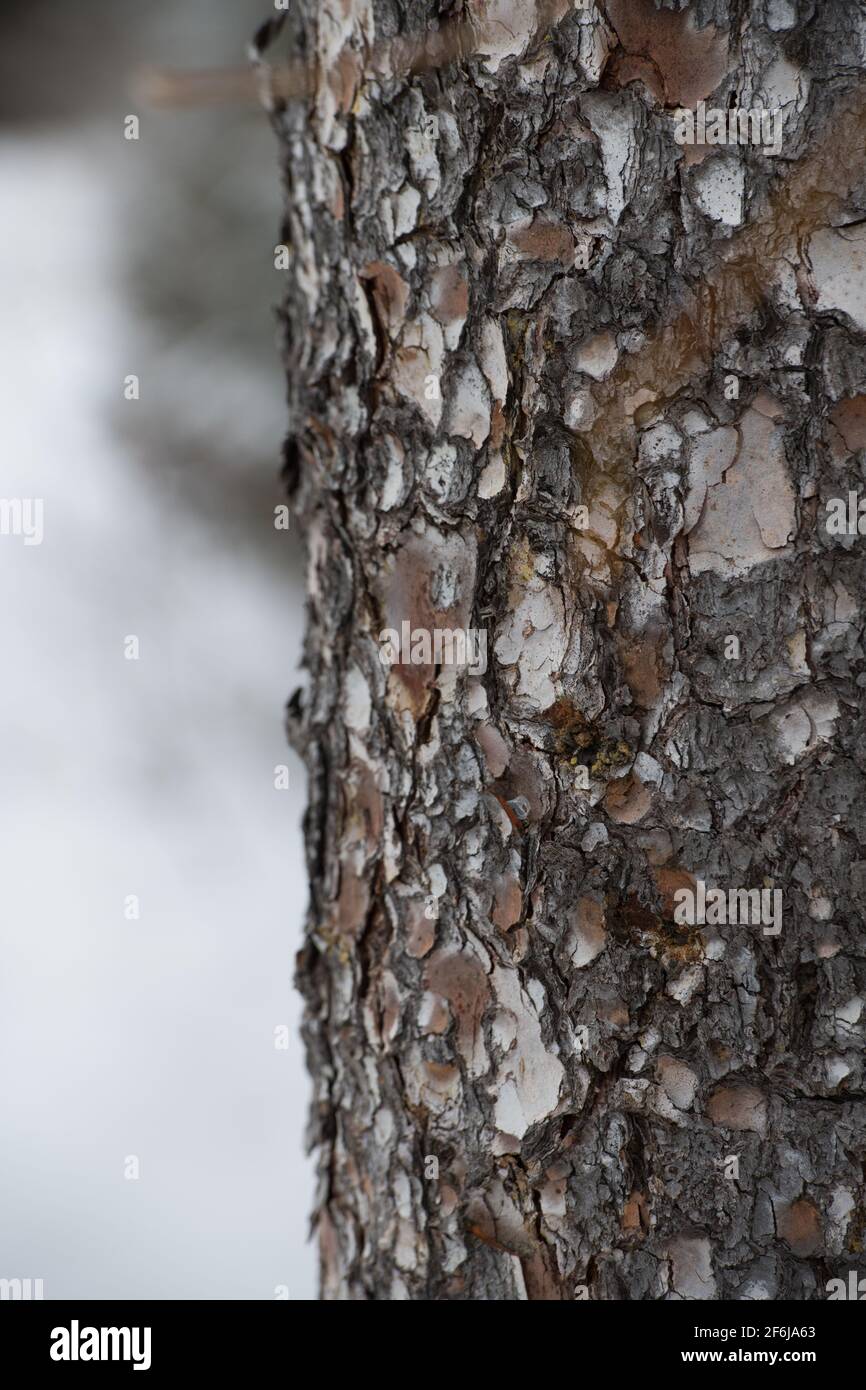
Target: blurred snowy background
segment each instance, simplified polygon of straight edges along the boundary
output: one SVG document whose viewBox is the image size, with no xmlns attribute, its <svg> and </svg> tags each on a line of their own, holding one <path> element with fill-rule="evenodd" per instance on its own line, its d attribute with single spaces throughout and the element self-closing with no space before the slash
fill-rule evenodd
<svg viewBox="0 0 866 1390">
<path fill-rule="evenodd" d="M 280 193 L 276 144 L 263 112 L 250 106 L 159 113 L 139 107 L 130 78 L 141 63 L 191 67 L 244 63 L 246 41 L 271 10 L 267 0 L 5 0 L 0 14 L 0 496 L 44 498 L 44 543 L 0 535 L 3 762 L 0 874 L 0 1278 L 43 1278 L 45 1298 L 272 1298 L 280 1285 L 295 1299 L 315 1296 L 314 1252 L 306 1237 L 313 1171 L 301 1148 L 308 1096 L 292 979 L 306 897 L 300 834 L 305 779 L 282 734 L 282 704 L 298 680 L 303 604 L 297 537 L 273 530 L 285 407 L 271 308 L 281 293 L 272 250 L 279 237 Z M 140 114 L 141 139 L 122 138 L 126 114 Z M 274 766 L 290 765 L 290 791 L 274 790 Z M 141 400 L 124 400 L 124 377 L 140 376 Z M 140 660 L 124 660 L 124 637 L 139 637 Z M 275 1048 L 274 1029 L 289 1025 L 289 1050 Z M 140 897 L 140 920 L 123 915 L 130 894 Z M 138 1181 L 125 1178 L 130 1155 L 141 1165 Z"/>
</svg>

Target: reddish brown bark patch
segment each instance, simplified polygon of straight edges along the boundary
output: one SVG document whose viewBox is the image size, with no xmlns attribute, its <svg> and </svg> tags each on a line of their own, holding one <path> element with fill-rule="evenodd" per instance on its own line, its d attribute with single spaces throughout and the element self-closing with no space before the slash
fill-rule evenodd
<svg viewBox="0 0 866 1390">
<path fill-rule="evenodd" d="M 400 635 L 405 620 L 411 631 L 422 630 L 431 635 L 438 629 L 463 629 L 468 625 L 469 599 L 474 581 L 474 552 L 458 538 L 445 538 L 441 533 L 430 530 L 422 536 L 415 535 L 405 541 L 396 553 L 382 584 L 385 626 Z M 411 654 L 409 660 L 401 659 L 391 667 L 389 675 L 389 694 L 401 708 L 409 708 L 417 720 L 425 711 L 435 673 L 434 665 L 415 661 Z M 448 608 L 439 608 L 433 597 L 442 568 L 449 570 L 456 598 Z"/>
<path fill-rule="evenodd" d="M 645 63 L 650 64 L 657 74 L 666 105 L 691 107 L 714 91 L 728 71 L 727 33 L 710 26 L 698 30 L 691 11 L 677 12 L 656 9 L 653 0 L 607 0 L 607 14 L 627 55 L 645 60 L 642 65 L 624 66 L 625 81 L 640 77 L 650 86 Z"/>
<path fill-rule="evenodd" d="M 334 908 L 334 926 L 340 936 L 354 940 L 361 934 L 370 905 L 370 893 L 366 880 L 354 871 L 350 865 L 345 865 L 341 870 L 339 895 Z"/>
<path fill-rule="evenodd" d="M 444 326 L 452 322 L 465 320 L 468 312 L 469 298 L 468 283 L 457 266 L 446 266 L 436 271 L 433 277 L 430 298 L 433 317 Z"/>
<path fill-rule="evenodd" d="M 572 234 L 564 225 L 537 216 L 530 226 L 509 233 L 509 241 L 524 259 L 556 262 L 569 268 L 573 265 L 575 244 Z"/>
<path fill-rule="evenodd" d="M 490 991 L 487 975 L 477 958 L 465 952 L 447 953 L 440 951 L 430 960 L 425 973 L 425 988 L 447 999 L 457 1026 L 457 1043 L 459 1051 L 467 1062 L 471 1061 Z"/>
<path fill-rule="evenodd" d="M 499 929 L 505 932 L 509 931 L 520 919 L 522 912 L 523 895 L 521 886 L 515 875 L 500 875 L 494 883 L 494 905 L 492 913 L 492 920 Z"/>
<path fill-rule="evenodd" d="M 344 786 L 346 824 L 343 837 L 345 842 L 363 845 L 368 854 L 373 854 L 380 848 L 384 827 L 384 800 L 381 791 L 371 770 L 355 762 L 352 769 L 352 775 Z"/>
<path fill-rule="evenodd" d="M 611 782 L 605 794 L 604 803 L 605 809 L 612 820 L 618 823 L 631 825 L 641 820 L 648 812 L 652 804 L 652 791 L 630 774 L 626 778 Z"/>
<path fill-rule="evenodd" d="M 837 460 L 842 461 L 855 452 L 866 447 L 866 395 L 859 395 L 838 402 L 829 416 L 829 434 L 832 451 Z"/>
<path fill-rule="evenodd" d="M 427 955 L 435 943 L 436 929 L 435 920 L 428 918 L 424 910 L 424 904 L 415 900 L 407 906 L 407 923 L 406 952 L 412 958 L 419 959 Z"/>
<path fill-rule="evenodd" d="M 694 876 L 681 868 L 655 868 L 654 874 L 662 904 L 664 915 L 667 920 L 673 921 L 675 908 L 675 895 L 678 890 L 687 889 L 691 891 L 695 890 L 695 881 Z"/>
<path fill-rule="evenodd" d="M 394 267 L 382 261 L 373 261 L 365 265 L 360 273 L 362 279 L 370 280 L 373 298 L 378 318 L 385 334 L 392 339 L 398 335 L 404 321 L 409 295 L 409 287 Z"/>
<path fill-rule="evenodd" d="M 663 652 L 664 635 L 658 630 L 639 637 L 632 634 L 623 634 L 617 638 L 617 650 L 624 676 L 633 700 L 638 709 L 652 710 L 659 700 L 668 674 Z"/>
<path fill-rule="evenodd" d="M 717 1090 L 710 1099 L 708 1106 L 708 1114 L 714 1124 L 736 1131 L 751 1131 L 765 1136 L 767 1127 L 767 1110 L 766 1099 L 757 1088 L 749 1086 L 725 1086 Z"/>
<path fill-rule="evenodd" d="M 820 1216 L 815 1206 L 807 1199 L 803 1198 L 781 1209 L 777 1214 L 777 1228 L 780 1238 L 786 1242 L 794 1254 L 801 1257 L 808 1257 L 818 1252 L 824 1242 Z"/>
</svg>

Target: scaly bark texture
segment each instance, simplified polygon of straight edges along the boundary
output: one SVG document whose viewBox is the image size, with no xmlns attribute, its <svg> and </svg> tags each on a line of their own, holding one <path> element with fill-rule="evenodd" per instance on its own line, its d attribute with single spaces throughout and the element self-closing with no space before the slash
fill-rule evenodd
<svg viewBox="0 0 866 1390">
<path fill-rule="evenodd" d="M 300 965 L 321 1180 L 317 1211 L 326 1299 L 817 1299 L 859 1262 L 866 1223 L 862 909 L 866 906 L 863 536 L 830 534 L 827 502 L 863 487 L 866 438 L 866 176 L 864 172 L 866 7 L 855 0 L 611 0 L 586 8 L 565 0 L 294 0 L 290 16 L 258 36 L 263 68 L 286 60 L 310 75 L 306 94 L 273 102 L 288 188 L 283 239 L 292 251 L 282 316 L 291 416 L 285 474 L 308 549 L 308 689 L 290 700 L 288 726 L 310 769 L 306 830 L 312 903 Z M 489 668 L 476 676 L 448 665 L 382 665 L 379 633 L 408 620 L 414 629 L 474 627 L 489 633 Z M 675 109 L 777 108 L 785 115 L 781 146 L 677 144 Z M 781 889 L 781 931 L 750 922 L 688 925 L 675 916 L 681 889 Z"/>
</svg>

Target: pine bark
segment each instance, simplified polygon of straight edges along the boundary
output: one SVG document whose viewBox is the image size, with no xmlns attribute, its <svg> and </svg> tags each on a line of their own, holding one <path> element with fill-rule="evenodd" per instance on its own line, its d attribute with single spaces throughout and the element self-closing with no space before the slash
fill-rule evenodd
<svg viewBox="0 0 866 1390">
<path fill-rule="evenodd" d="M 307 687 L 289 700 L 288 728 L 310 771 L 306 835 L 311 900 L 300 966 L 320 1179 L 316 1211 L 325 1299 L 819 1299 L 860 1260 L 866 1218 L 862 1000 L 866 997 L 863 658 L 864 537 L 829 532 L 828 501 L 866 488 L 866 277 L 863 80 L 866 10 L 845 0 L 612 0 L 592 6 L 512 0 L 296 0 L 287 21 L 261 32 L 262 62 L 309 72 L 306 92 L 273 103 L 288 191 L 282 237 L 292 252 L 281 315 L 290 410 L 285 477 L 308 553 Z M 785 113 L 782 146 L 678 144 L 675 110 L 776 107 Z M 473 628 L 489 634 L 484 674 L 444 664 L 382 664 L 381 632 Z M 684 924 L 676 907 L 697 886 L 783 892 L 781 931 L 756 922 Z"/>
</svg>

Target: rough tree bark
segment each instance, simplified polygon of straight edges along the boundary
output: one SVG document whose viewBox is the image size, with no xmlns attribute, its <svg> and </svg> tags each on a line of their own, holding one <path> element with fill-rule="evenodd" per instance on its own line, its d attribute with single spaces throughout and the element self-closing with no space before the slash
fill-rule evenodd
<svg viewBox="0 0 866 1390">
<path fill-rule="evenodd" d="M 866 993 L 861 921 L 866 898 L 863 684 L 863 536 L 832 532 L 830 502 L 863 488 L 866 443 L 865 104 L 866 6 L 854 0 L 611 0 L 589 8 L 563 0 L 295 0 L 287 22 L 261 31 L 262 62 L 310 72 L 306 94 L 274 102 L 288 192 L 283 238 L 293 252 L 282 316 L 291 417 L 285 473 L 309 555 L 308 689 L 290 700 L 288 726 L 310 769 L 306 831 L 312 899 L 300 965 L 321 1180 L 317 1211 L 326 1299 L 817 1299 L 858 1263 L 866 1224 L 862 1001 Z M 487 671 L 381 662 L 381 631 L 474 628 L 490 634 Z M 678 144 L 676 108 L 781 109 L 782 144 Z M 782 921 L 683 922 L 682 889 L 781 889 Z"/>
</svg>

